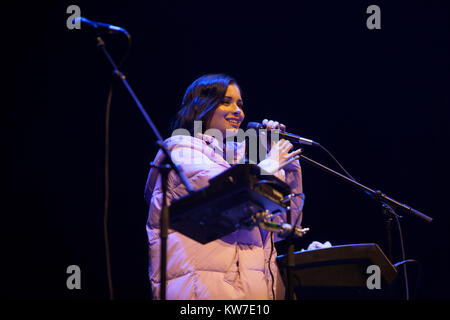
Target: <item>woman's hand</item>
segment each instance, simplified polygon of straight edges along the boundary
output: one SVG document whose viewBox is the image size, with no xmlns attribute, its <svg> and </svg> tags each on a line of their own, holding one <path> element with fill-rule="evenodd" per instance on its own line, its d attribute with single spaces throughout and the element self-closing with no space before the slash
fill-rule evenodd
<svg viewBox="0 0 450 320">
<path fill-rule="evenodd" d="M 298 166 L 298 161 L 294 158 L 302 152 L 302 148 L 291 152 L 289 151 L 294 147 L 290 141 L 282 139 L 278 141 L 273 141 L 271 146 L 267 146 L 269 152 L 266 159 L 270 159 L 275 161 L 278 165 L 279 169 L 285 167 L 286 170 L 290 170 L 292 166 Z M 262 123 L 268 131 L 278 129 L 281 131 L 285 131 L 286 127 L 285 125 L 273 120 L 263 119 Z"/>
<path fill-rule="evenodd" d="M 275 160 L 278 164 L 279 166 L 283 166 L 283 165 L 286 161 L 290 160 L 302 152 L 302 149 L 299 149 L 292 152 L 288 152 L 294 147 L 290 141 L 283 139 L 281 139 L 273 145 L 272 146 L 270 151 L 267 157 L 269 159 Z"/>
<path fill-rule="evenodd" d="M 284 131 L 286 130 L 286 126 L 285 125 L 280 123 L 276 121 L 265 119 L 262 122 L 262 124 L 266 127 L 268 131 L 275 129 L 281 129 L 279 130 Z"/>
<path fill-rule="evenodd" d="M 268 158 L 278 161 L 280 165 L 294 157 L 299 154 L 303 150 L 299 149 L 291 153 L 288 152 L 294 147 L 290 141 L 283 139 L 280 140 L 275 142 L 268 148 L 269 150 Z M 281 131 L 285 131 L 286 127 L 285 125 L 273 120 L 263 119 L 262 123 L 268 131 L 278 129 Z"/>
</svg>

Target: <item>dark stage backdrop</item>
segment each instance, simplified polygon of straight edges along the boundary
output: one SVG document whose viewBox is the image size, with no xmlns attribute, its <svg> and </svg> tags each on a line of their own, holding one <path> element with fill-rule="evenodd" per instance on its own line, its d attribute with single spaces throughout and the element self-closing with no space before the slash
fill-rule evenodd
<svg viewBox="0 0 450 320">
<path fill-rule="evenodd" d="M 235 77 L 242 88 L 247 121 L 274 119 L 287 125 L 288 131 L 316 140 L 328 148 L 357 180 L 434 217 L 431 225 L 405 212 L 402 224 L 407 258 L 419 260 L 422 265 L 422 277 L 417 288 L 417 265 L 409 265 L 411 294 L 420 299 L 449 299 L 450 222 L 448 204 L 449 127 L 450 123 L 449 14 L 448 1 L 340 1 L 252 2 L 213 1 L 201 3 L 158 1 L 61 1 L 7 6 L 3 15 L 9 23 L 1 48 L 9 55 L 2 63 L 13 70 L 13 88 L 5 90 L 5 96 L 13 92 L 13 102 L 3 99 L 2 150 L 6 150 L 2 218 L 2 296 L 9 298 L 48 299 L 109 299 L 103 233 L 105 110 L 112 69 L 88 33 L 66 28 L 67 6 L 77 4 L 86 18 L 125 27 L 133 37 L 132 47 L 123 69 L 131 85 L 160 130 L 169 137 L 168 122 L 178 108 L 186 88 L 196 78 L 206 73 L 226 73 Z M 109 233 L 114 291 L 117 299 L 150 299 L 146 229 L 147 208 L 142 195 L 150 164 L 157 151 L 153 134 L 124 88 L 116 80 L 113 91 L 111 117 Z M 358 190 L 302 161 L 306 199 L 303 224 L 312 231 L 296 245 L 304 248 L 312 241 L 329 241 L 334 245 L 374 242 L 386 250 L 385 218 L 377 204 Z M 105 44 L 115 59 L 120 60 L 126 48 L 126 40 L 120 36 L 104 36 Z M 381 30 L 368 30 L 366 7 L 376 3 L 381 9 Z M 78 265 L 81 269 L 81 290 L 67 290 L 68 265 Z M 304 154 L 333 168 L 337 168 L 323 152 L 305 147 Z M 393 225 L 394 262 L 400 261 L 400 246 L 397 228 Z M 402 299 L 401 282 L 395 298 Z"/>
</svg>

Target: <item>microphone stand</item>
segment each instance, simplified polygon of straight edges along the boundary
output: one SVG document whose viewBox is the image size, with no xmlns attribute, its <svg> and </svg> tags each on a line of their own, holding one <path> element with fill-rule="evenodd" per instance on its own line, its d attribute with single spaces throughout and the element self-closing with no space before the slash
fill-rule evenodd
<svg viewBox="0 0 450 320">
<path fill-rule="evenodd" d="M 295 260 L 294 251 L 295 247 L 293 239 L 295 233 L 291 232 L 288 236 L 286 240 L 288 245 L 287 252 L 287 267 L 286 265 L 287 273 L 287 291 L 287 296 L 288 300 L 294 300 L 294 295 L 293 274 L 295 266 Z M 292 219 L 290 207 L 288 207 L 287 216 L 287 221 L 292 225 L 293 222 Z"/>
<path fill-rule="evenodd" d="M 399 208 L 424 220 L 429 223 L 434 219 L 417 210 L 390 197 L 386 195 L 379 190 L 374 190 L 333 170 L 301 154 L 300 157 L 309 163 L 337 177 L 346 182 L 347 182 L 364 191 L 368 194 L 373 198 L 377 200 L 382 204 L 388 205 L 392 210 L 387 211 L 395 211 L 396 208 Z"/>
<path fill-rule="evenodd" d="M 427 222 L 431 223 L 433 219 L 421 212 L 388 196 L 383 193 L 379 190 L 374 190 L 360 183 L 325 166 L 301 154 L 300 157 L 318 168 L 331 174 L 348 183 L 349 183 L 363 191 L 374 199 L 379 201 L 382 207 L 382 213 L 387 215 L 388 219 L 386 225 L 388 237 L 388 252 L 389 260 L 392 261 L 392 223 L 393 217 L 397 219 L 401 217 L 396 212 L 397 208 L 414 215 Z M 406 299 L 409 300 L 408 283 L 406 271 L 406 267 L 404 264 L 404 272 L 406 291 Z M 401 238 L 402 244 L 402 250 L 403 260 L 405 260 L 404 253 L 403 241 Z"/>
<path fill-rule="evenodd" d="M 163 196 L 163 200 L 160 221 L 161 258 L 160 269 L 160 280 L 161 284 L 160 295 L 160 300 L 166 300 L 167 245 L 169 218 L 169 209 L 166 202 L 167 176 L 170 170 L 173 169 L 179 177 L 189 193 L 190 193 L 194 190 L 181 168 L 173 162 L 170 151 L 165 146 L 161 135 L 129 84 L 128 83 L 125 76 L 118 68 L 116 64 L 105 47 L 105 44 L 98 32 L 96 37 L 97 45 L 103 52 L 113 68 L 113 74 L 119 78 L 133 99 L 147 123 L 151 128 L 157 139 L 156 143 L 166 156 L 167 165 L 155 165 L 152 163 L 151 165 L 160 171 L 162 181 Z"/>
<path fill-rule="evenodd" d="M 252 220 L 261 228 L 268 231 L 278 233 L 279 236 L 285 238 L 288 245 L 287 255 L 286 270 L 287 283 L 286 284 L 286 296 L 288 300 L 295 300 L 293 281 L 294 279 L 295 257 L 294 252 L 295 246 L 293 241 L 294 237 L 302 237 L 311 229 L 307 228 L 298 227 L 292 223 L 291 209 L 289 205 L 286 209 L 286 220 L 288 223 L 279 224 L 271 221 L 277 214 L 274 215 L 270 214 L 268 210 L 252 215 Z M 290 197 L 286 199 L 289 201 Z"/>
</svg>

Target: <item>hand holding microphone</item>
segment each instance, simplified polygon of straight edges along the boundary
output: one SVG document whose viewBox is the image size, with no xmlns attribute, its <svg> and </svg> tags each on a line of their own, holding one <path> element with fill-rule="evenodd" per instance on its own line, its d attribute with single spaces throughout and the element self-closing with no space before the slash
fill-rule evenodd
<svg viewBox="0 0 450 320">
<path fill-rule="evenodd" d="M 284 131 L 286 130 L 286 126 L 285 125 L 280 123 L 276 121 L 265 119 L 262 121 L 262 125 L 268 130 L 281 129 L 279 130 Z"/>
<path fill-rule="evenodd" d="M 271 146 L 267 158 L 275 160 L 279 163 L 279 169 L 284 167 L 293 161 L 296 160 L 295 157 L 302 152 L 302 149 L 299 149 L 292 152 L 288 152 L 294 147 L 289 140 L 281 139 Z M 283 124 L 273 120 L 263 119 L 262 124 L 268 131 L 280 129 L 280 134 L 286 130 L 286 126 Z"/>
<path fill-rule="evenodd" d="M 270 150 L 267 156 L 266 160 L 278 164 L 270 170 L 266 170 L 273 174 L 273 173 L 285 167 L 291 163 L 299 159 L 299 154 L 303 151 L 300 149 L 290 152 L 294 145 L 288 140 L 282 138 L 281 140 L 275 142 L 269 149 Z M 273 120 L 263 119 L 262 124 L 256 123 L 249 123 L 248 128 L 273 130 L 281 129 L 283 133 L 286 128 L 285 125 Z M 281 137 L 281 131 L 280 134 Z"/>
<path fill-rule="evenodd" d="M 248 129 L 252 128 L 257 130 L 262 129 L 267 129 L 268 131 L 273 130 L 279 129 L 279 136 L 294 143 L 305 145 L 314 146 L 320 146 L 320 144 L 310 139 L 304 138 L 295 134 L 290 133 L 286 132 L 286 126 L 276 121 L 264 119 L 262 123 L 252 122 L 248 123 L 247 128 Z"/>
</svg>

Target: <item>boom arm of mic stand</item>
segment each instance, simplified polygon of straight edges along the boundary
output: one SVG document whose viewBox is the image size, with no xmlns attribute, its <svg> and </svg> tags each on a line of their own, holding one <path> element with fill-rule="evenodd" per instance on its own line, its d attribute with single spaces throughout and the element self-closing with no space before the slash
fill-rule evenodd
<svg viewBox="0 0 450 320">
<path fill-rule="evenodd" d="M 402 203 L 392 198 L 377 190 L 374 190 L 364 185 L 341 174 L 313 160 L 303 155 L 300 155 L 301 158 L 305 160 L 309 163 L 353 185 L 364 191 L 369 194 L 374 198 L 384 203 L 388 203 L 388 204 L 402 209 L 428 222 L 430 222 L 434 219 L 430 217 L 413 208 Z"/>
<path fill-rule="evenodd" d="M 141 103 L 127 81 L 125 75 L 118 69 L 116 64 L 106 49 L 103 41 L 101 37 L 97 35 L 97 45 L 101 48 L 114 70 L 113 73 L 120 79 L 135 102 L 141 113 L 148 124 L 151 128 L 157 138 L 157 145 L 161 148 L 169 162 L 169 165 L 174 169 L 189 193 L 190 193 L 194 190 L 192 186 L 184 173 L 181 168 L 173 162 L 170 152 L 165 146 L 161 135 L 148 114 L 145 110 Z"/>
<path fill-rule="evenodd" d="M 106 50 L 104 42 L 99 34 L 96 38 L 98 47 L 100 47 L 108 60 L 114 69 L 114 73 L 122 82 L 135 102 L 146 121 L 153 131 L 157 139 L 157 144 L 161 149 L 165 155 L 170 168 L 174 169 L 189 193 L 190 193 L 194 190 L 192 186 L 182 170 L 182 169 L 173 162 L 170 151 L 165 146 L 161 135 L 134 92 L 128 83 L 124 74 L 119 69 L 107 50 Z M 166 202 L 166 187 L 168 171 L 163 168 L 159 168 L 162 178 L 162 184 L 164 189 L 163 196 L 163 202 L 161 211 L 160 224 L 161 253 L 160 260 L 161 287 L 160 292 L 161 296 L 161 300 L 166 300 L 167 258 L 167 240 L 169 224 L 169 211 Z"/>
</svg>

